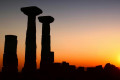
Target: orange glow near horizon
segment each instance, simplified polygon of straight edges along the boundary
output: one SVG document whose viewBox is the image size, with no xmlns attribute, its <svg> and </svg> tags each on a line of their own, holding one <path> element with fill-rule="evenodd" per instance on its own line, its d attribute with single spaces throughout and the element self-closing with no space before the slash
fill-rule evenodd
<svg viewBox="0 0 120 80">
<path fill-rule="evenodd" d="M 51 51 L 54 51 L 54 54 L 55 62 L 59 62 L 62 63 L 62 61 L 65 61 L 70 63 L 70 65 L 76 65 L 76 67 L 82 66 L 87 67 L 93 67 L 98 65 L 102 65 L 104 67 L 106 63 L 111 63 L 119 67 L 120 63 L 120 42 L 119 44 L 120 39 L 119 34 L 120 36 L 120 32 L 115 29 L 116 30 L 108 28 L 110 29 L 100 29 L 93 32 L 94 31 L 81 32 L 81 34 L 76 32 L 73 34 L 75 35 L 71 34 L 68 35 L 66 31 L 65 33 L 63 30 L 62 36 L 59 34 L 55 34 L 55 31 L 53 29 L 51 33 Z M 22 42 L 25 42 L 25 36 L 19 36 L 18 39 L 17 53 L 18 55 L 18 67 L 19 71 L 21 71 L 24 65 L 25 53 L 25 44 Z M 37 32 L 37 55 L 36 53 L 37 58 L 36 63 L 37 61 L 37 68 L 41 67 L 40 66 L 41 52 L 41 37 L 38 37 L 42 35 L 40 33 L 38 34 Z M 1 64 L 0 64 L 2 67 L 2 59 L 4 48 L 3 49 L 4 44 L 2 44 L 1 51 L 2 54 L 0 54 Z M 60 36 L 56 38 L 55 36 Z M 60 31 L 56 32 L 56 33 L 60 33 L 58 32 Z"/>
</svg>

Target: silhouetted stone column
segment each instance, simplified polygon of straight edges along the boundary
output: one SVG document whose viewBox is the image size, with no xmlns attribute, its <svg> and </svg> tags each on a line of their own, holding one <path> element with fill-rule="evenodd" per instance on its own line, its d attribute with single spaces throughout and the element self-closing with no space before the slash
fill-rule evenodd
<svg viewBox="0 0 120 80">
<path fill-rule="evenodd" d="M 18 65 L 17 52 L 16 54 L 17 48 L 17 36 L 13 35 L 6 35 L 5 38 L 5 44 L 4 48 L 3 61 L 3 65 L 2 72 L 5 73 L 17 73 L 18 71 Z"/>
<path fill-rule="evenodd" d="M 42 41 L 41 45 L 42 43 L 41 48 L 41 60 L 40 69 L 42 66 L 43 63 L 45 68 L 46 63 L 47 64 L 55 62 L 54 61 L 54 52 L 51 52 L 50 41 L 50 22 L 51 24 L 54 20 L 54 18 L 50 16 L 41 16 L 38 18 L 39 20 L 42 24 Z"/>
<path fill-rule="evenodd" d="M 23 71 L 28 72 L 32 71 L 32 72 L 36 70 L 36 16 L 42 13 L 42 10 L 37 7 L 33 6 L 29 7 L 25 7 L 21 8 L 21 11 L 28 16 L 28 24 L 26 36 L 26 42 L 25 57 L 25 62 L 24 66 Z"/>
</svg>

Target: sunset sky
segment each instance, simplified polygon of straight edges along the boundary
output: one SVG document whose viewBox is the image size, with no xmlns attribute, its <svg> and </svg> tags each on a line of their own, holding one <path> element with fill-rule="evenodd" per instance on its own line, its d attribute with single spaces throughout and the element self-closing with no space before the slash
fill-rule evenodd
<svg viewBox="0 0 120 80">
<path fill-rule="evenodd" d="M 25 42 L 27 26 L 27 16 L 23 14 L 20 10 L 21 7 L 34 6 L 36 6 L 43 10 L 43 13 L 39 15 L 39 16 L 48 15 L 52 16 L 56 19 L 55 20 L 51 25 L 51 50 L 55 52 L 54 53 L 55 62 L 60 62 L 64 61 L 68 62 L 72 65 L 88 67 L 93 67 L 97 65 L 103 65 L 103 68 L 106 63 L 110 63 L 115 65 L 120 68 L 120 0 L 0 0 L 0 71 L 2 67 L 4 49 L 5 35 L 17 35 L 18 37 L 17 55 L 18 57 L 18 67 L 20 72 L 21 70 L 24 65 L 25 53 Z M 41 51 L 41 42 L 42 24 L 38 21 L 38 15 L 36 18 L 37 38 L 37 68 L 39 68 Z"/>
</svg>

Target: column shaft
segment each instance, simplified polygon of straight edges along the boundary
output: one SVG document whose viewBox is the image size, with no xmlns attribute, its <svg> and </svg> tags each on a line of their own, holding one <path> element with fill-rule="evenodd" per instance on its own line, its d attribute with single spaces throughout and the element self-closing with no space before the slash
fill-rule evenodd
<svg viewBox="0 0 120 80">
<path fill-rule="evenodd" d="M 25 58 L 25 66 L 26 68 L 30 68 L 30 70 L 35 70 L 36 68 L 36 17 L 34 16 L 28 16 L 28 24 L 26 36 L 26 45 Z"/>
<path fill-rule="evenodd" d="M 50 24 L 44 24 L 43 22 L 42 29 L 42 40 L 41 47 L 42 45 L 41 56 L 41 61 L 43 62 L 47 62 L 45 63 L 49 62 L 50 50 L 51 52 L 50 48 L 51 50 L 50 45 Z"/>
</svg>

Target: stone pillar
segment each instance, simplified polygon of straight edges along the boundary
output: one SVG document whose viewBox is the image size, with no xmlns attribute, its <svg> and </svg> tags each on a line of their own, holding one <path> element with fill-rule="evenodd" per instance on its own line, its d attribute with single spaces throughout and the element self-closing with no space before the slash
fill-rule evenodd
<svg viewBox="0 0 120 80">
<path fill-rule="evenodd" d="M 5 38 L 5 44 L 4 48 L 3 61 L 3 65 L 2 72 L 5 73 L 17 73 L 18 71 L 18 65 L 17 52 L 17 36 L 13 35 L 6 35 Z"/>
<path fill-rule="evenodd" d="M 36 16 L 42 13 L 42 10 L 37 7 L 33 6 L 29 7 L 25 7 L 21 8 L 21 10 L 24 14 L 28 16 L 28 23 L 26 35 L 26 44 L 25 48 L 26 46 L 25 53 L 25 62 L 24 66 L 23 71 L 28 72 L 32 72 L 36 70 Z"/>
<path fill-rule="evenodd" d="M 41 16 L 38 18 L 39 20 L 42 24 L 42 36 L 41 49 L 41 60 L 40 67 L 41 69 L 43 65 L 44 68 L 47 67 L 47 64 L 50 64 L 54 62 L 54 52 L 51 52 L 50 39 L 50 22 L 51 24 L 54 20 L 54 18 L 50 16 Z"/>
</svg>

